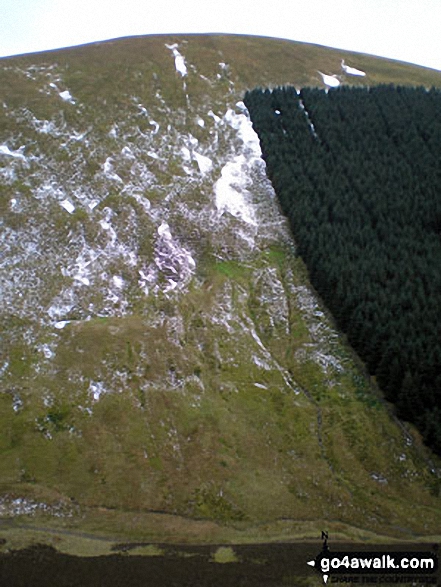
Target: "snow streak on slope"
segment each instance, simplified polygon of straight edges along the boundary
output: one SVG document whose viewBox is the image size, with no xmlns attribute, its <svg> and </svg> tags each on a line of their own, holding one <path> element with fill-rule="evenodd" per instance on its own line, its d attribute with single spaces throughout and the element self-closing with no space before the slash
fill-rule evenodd
<svg viewBox="0 0 441 587">
<path fill-rule="evenodd" d="M 182 77 L 186 76 L 187 74 L 187 68 L 185 64 L 185 60 L 178 50 L 178 45 L 176 44 L 170 45 L 166 44 L 166 47 L 172 51 L 175 59 L 175 67 L 177 72 L 179 72 Z"/>
<path fill-rule="evenodd" d="M 341 66 L 345 73 L 351 75 L 364 77 L 366 74 L 365 72 L 356 68 L 346 65 L 344 59 L 343 61 L 342 59 Z"/>
</svg>

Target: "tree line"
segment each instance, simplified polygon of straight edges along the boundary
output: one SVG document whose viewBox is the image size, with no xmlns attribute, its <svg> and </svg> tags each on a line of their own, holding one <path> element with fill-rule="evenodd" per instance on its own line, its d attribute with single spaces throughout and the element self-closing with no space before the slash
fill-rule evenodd
<svg viewBox="0 0 441 587">
<path fill-rule="evenodd" d="M 365 88 L 341 86 L 327 91 L 308 87 L 298 92 L 294 87 L 248 91 L 244 99 L 259 138 L 268 173 L 283 211 L 288 218 L 301 255 L 309 270 L 311 281 L 335 317 L 336 321 L 378 382 L 388 399 L 394 403 L 400 417 L 416 424 L 428 445 L 441 456 L 441 91 L 432 89 L 386 86 Z"/>
</svg>

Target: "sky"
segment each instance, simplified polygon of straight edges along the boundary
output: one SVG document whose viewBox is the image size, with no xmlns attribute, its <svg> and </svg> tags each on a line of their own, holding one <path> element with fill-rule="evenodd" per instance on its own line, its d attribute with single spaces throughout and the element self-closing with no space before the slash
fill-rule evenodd
<svg viewBox="0 0 441 587">
<path fill-rule="evenodd" d="M 269 36 L 313 43 L 401 60 L 441 70 L 441 0 L 222 0 L 218 2 L 207 0 L 0 0 L 0 56 L 4 56 L 46 50 L 132 35 L 179 33 L 233 33 Z"/>
</svg>

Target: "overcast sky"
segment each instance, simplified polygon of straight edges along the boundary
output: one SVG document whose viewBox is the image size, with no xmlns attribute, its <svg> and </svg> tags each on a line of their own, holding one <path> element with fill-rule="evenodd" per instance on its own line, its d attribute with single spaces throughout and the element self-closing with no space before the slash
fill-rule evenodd
<svg viewBox="0 0 441 587">
<path fill-rule="evenodd" d="M 218 2 L 204 0 L 0 0 L 0 56 L 4 56 L 69 46 L 124 36 L 165 33 L 190 33 L 219 32 L 262 35 L 309 42 L 382 56 L 427 66 L 441 70 L 441 0 L 222 0 Z"/>
</svg>

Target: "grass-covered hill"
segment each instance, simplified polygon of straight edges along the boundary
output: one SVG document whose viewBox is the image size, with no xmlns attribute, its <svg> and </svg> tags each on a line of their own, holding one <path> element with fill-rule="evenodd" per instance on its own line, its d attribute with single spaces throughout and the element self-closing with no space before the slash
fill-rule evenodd
<svg viewBox="0 0 441 587">
<path fill-rule="evenodd" d="M 338 75 L 342 84 L 390 83 L 441 87 L 441 73 L 392 61 L 281 40 L 237 36 L 205 35 L 131 38 L 0 60 L 1 267 L 0 510 L 0 536 L 6 541 L 2 549 L 42 540 L 74 553 L 108 548 L 105 541 L 90 543 L 94 535 L 141 540 L 184 541 L 259 541 L 314 536 L 326 526 L 334 535 L 358 538 L 435 539 L 441 526 L 439 463 L 424 447 L 416 430 L 398 421 L 314 292 L 266 173 L 259 144 L 242 101 L 247 88 L 286 85 L 323 87 L 323 75 Z M 341 60 L 367 74 L 363 77 L 344 73 Z"/>
</svg>

